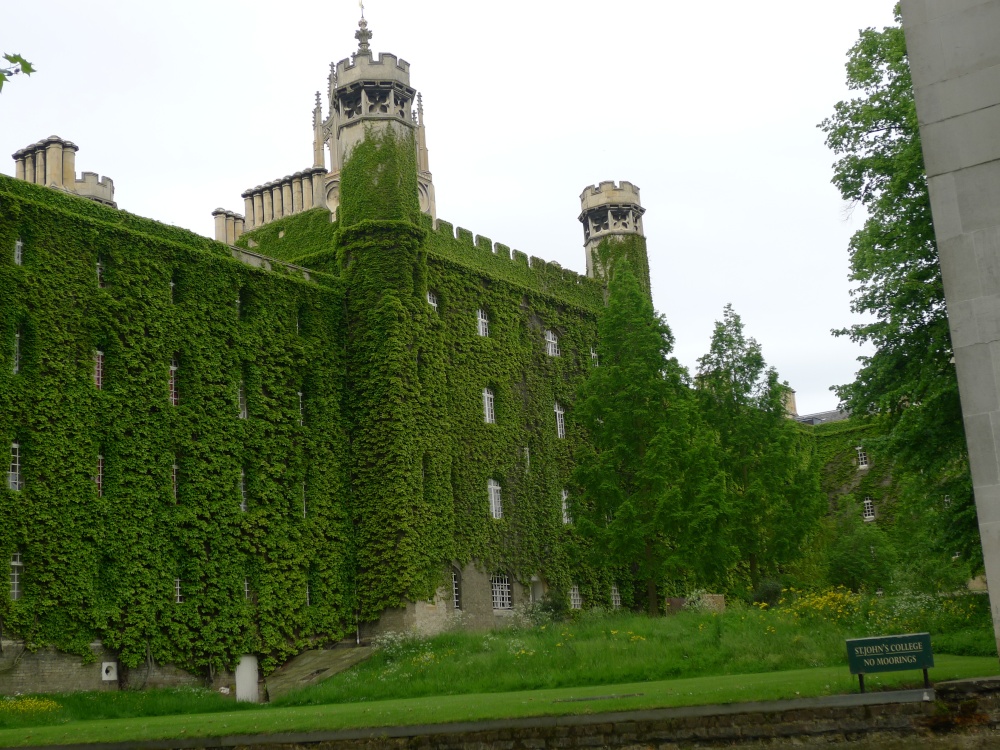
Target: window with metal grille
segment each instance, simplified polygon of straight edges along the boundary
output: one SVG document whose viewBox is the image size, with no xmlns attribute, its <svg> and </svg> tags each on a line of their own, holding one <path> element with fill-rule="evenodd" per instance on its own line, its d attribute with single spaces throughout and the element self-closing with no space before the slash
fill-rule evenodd
<svg viewBox="0 0 1000 750">
<path fill-rule="evenodd" d="M 869 461 L 867 453 L 861 446 L 856 447 L 857 461 L 857 465 L 859 469 L 869 467 Z"/>
<path fill-rule="evenodd" d="M 245 577 L 244 582 L 244 597 L 246 602 L 250 602 L 252 597 L 249 579 Z"/>
<path fill-rule="evenodd" d="M 592 365 L 595 367 L 599 366 L 599 359 L 598 354 L 595 348 L 591 346 L 590 353 L 591 358 L 592 362 Z"/>
<path fill-rule="evenodd" d="M 508 610 L 512 609 L 511 587 L 509 576 L 505 574 L 491 576 L 491 580 L 492 608 L 495 610 Z"/>
<path fill-rule="evenodd" d="M 491 517 L 495 519 L 502 519 L 501 487 L 497 480 L 493 479 L 488 479 L 488 494 Z"/>
<path fill-rule="evenodd" d="M 452 569 L 452 580 L 453 606 L 455 610 L 462 610 L 461 597 L 461 584 L 459 572 L 456 569 Z"/>
<path fill-rule="evenodd" d="M 10 596 L 11 600 L 15 601 L 20 599 L 22 594 L 21 580 L 23 573 L 23 564 L 20 552 L 16 552 L 11 555 L 10 572 Z"/>
<path fill-rule="evenodd" d="M 485 423 L 491 424 L 496 423 L 494 405 L 494 395 L 492 389 L 484 387 L 482 395 L 483 399 L 484 419 Z"/>
<path fill-rule="evenodd" d="M 240 509 L 242 512 L 246 512 L 248 507 L 248 496 L 245 469 L 241 469 L 239 485 L 240 497 Z"/>
<path fill-rule="evenodd" d="M 94 356 L 94 385 L 99 391 L 103 386 L 103 377 L 104 355 L 103 351 L 99 350 L 96 350 Z"/>
<path fill-rule="evenodd" d="M 94 479 L 98 498 L 103 496 L 103 485 L 104 463 L 104 459 L 103 455 L 98 455 L 97 460 L 96 471 Z"/>
<path fill-rule="evenodd" d="M 572 524 L 572 518 L 569 509 L 568 499 L 569 495 L 568 490 L 563 489 L 561 493 L 561 498 L 562 518 L 564 524 Z"/>
<path fill-rule="evenodd" d="M 174 578 L 174 600 L 176 604 L 183 603 L 183 598 L 180 578 Z"/>
<path fill-rule="evenodd" d="M 863 503 L 863 520 L 867 521 L 871 521 L 875 519 L 875 508 L 873 500 L 871 497 L 865 497 Z"/>
<path fill-rule="evenodd" d="M 245 386 L 243 381 L 241 381 L 238 390 L 238 415 L 240 419 L 247 419 L 248 413 Z"/>
<path fill-rule="evenodd" d="M 23 242 L 19 237 L 14 244 L 14 259 L 15 265 L 19 265 L 19 266 L 23 264 Z"/>
<path fill-rule="evenodd" d="M 619 590 L 617 584 L 612 584 L 611 591 L 611 602 L 613 609 L 620 609 L 622 605 L 621 595 Z"/>
<path fill-rule="evenodd" d="M 15 329 L 14 339 L 13 360 L 13 374 L 15 375 L 19 374 L 21 366 L 21 329 L 19 327 Z"/>
<path fill-rule="evenodd" d="M 430 306 L 436 311 L 438 310 L 438 301 L 436 293 L 428 289 L 427 294 L 427 301 Z"/>
<path fill-rule="evenodd" d="M 557 402 L 554 403 L 554 411 L 556 420 L 557 434 L 558 438 L 565 438 L 565 413 L 563 407 Z"/>
<path fill-rule="evenodd" d="M 487 312 L 483 308 L 479 308 L 477 312 L 478 331 L 478 335 L 482 337 L 489 337 L 489 321 Z"/>
<path fill-rule="evenodd" d="M 549 329 L 545 330 L 546 353 L 550 356 L 560 356 L 560 351 L 558 341 L 558 337 L 555 332 Z"/>
<path fill-rule="evenodd" d="M 569 592 L 570 600 L 570 605 L 572 609 L 582 609 L 582 599 L 578 585 L 572 585 Z"/>
<path fill-rule="evenodd" d="M 178 376 L 179 364 L 177 358 L 172 358 L 169 370 L 169 396 L 171 405 L 176 406 L 179 404 L 179 391 Z"/>
<path fill-rule="evenodd" d="M 24 485 L 21 470 L 21 453 L 19 443 L 15 442 L 11 444 L 11 458 L 8 476 L 8 489 L 15 491 L 19 491 L 23 489 Z"/>
</svg>

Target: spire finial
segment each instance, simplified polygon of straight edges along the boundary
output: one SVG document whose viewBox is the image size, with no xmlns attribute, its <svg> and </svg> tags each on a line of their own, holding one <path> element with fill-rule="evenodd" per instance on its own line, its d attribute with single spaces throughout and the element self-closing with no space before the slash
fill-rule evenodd
<svg viewBox="0 0 1000 750">
<path fill-rule="evenodd" d="M 359 22 L 359 28 L 354 37 L 359 41 L 359 48 L 357 54 L 370 54 L 369 40 L 372 38 L 373 34 L 368 28 L 368 24 L 363 15 L 363 2 L 362 5 L 362 16 Z"/>
<path fill-rule="evenodd" d="M 321 101 L 320 92 L 316 90 L 315 97 L 315 105 L 318 109 L 321 105 Z"/>
</svg>

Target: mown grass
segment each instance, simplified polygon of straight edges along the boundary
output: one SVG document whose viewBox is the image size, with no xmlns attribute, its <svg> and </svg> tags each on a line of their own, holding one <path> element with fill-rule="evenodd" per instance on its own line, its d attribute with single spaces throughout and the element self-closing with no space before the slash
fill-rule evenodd
<svg viewBox="0 0 1000 750">
<path fill-rule="evenodd" d="M 0 747 L 86 743 L 102 743 L 318 731 L 566 715 L 830 695 L 857 691 L 857 684 L 842 666 L 744 675 L 715 676 L 665 681 L 501 693 L 436 696 L 410 699 L 309 706 L 259 707 L 250 710 L 96 721 L 78 721 L 52 726 L 0 730 Z M 932 680 L 939 681 L 994 674 L 998 667 L 994 658 L 943 656 L 931 672 Z M 919 687 L 922 680 L 919 672 L 886 673 L 865 682 L 885 688 Z"/>
</svg>

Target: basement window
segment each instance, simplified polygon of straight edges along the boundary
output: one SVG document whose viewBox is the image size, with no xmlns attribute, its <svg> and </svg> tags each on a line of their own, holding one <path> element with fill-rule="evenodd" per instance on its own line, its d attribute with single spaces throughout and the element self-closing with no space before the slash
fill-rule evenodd
<svg viewBox="0 0 1000 750">
<path fill-rule="evenodd" d="M 491 588 L 492 608 L 495 610 L 512 610 L 511 584 L 509 576 L 505 574 L 490 576 Z"/>
<path fill-rule="evenodd" d="M 569 596 L 571 609 L 577 610 L 582 609 L 582 599 L 578 585 L 573 585 L 570 589 Z"/>
</svg>

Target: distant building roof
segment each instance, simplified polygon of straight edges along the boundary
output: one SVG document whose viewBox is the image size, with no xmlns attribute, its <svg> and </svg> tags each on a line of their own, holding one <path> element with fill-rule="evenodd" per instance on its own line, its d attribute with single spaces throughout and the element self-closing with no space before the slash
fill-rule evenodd
<svg viewBox="0 0 1000 750">
<path fill-rule="evenodd" d="M 850 416 L 847 412 L 839 410 L 833 410 L 806 415 L 800 415 L 795 417 L 796 421 L 805 424 L 815 425 L 841 421 L 845 420 Z"/>
</svg>

